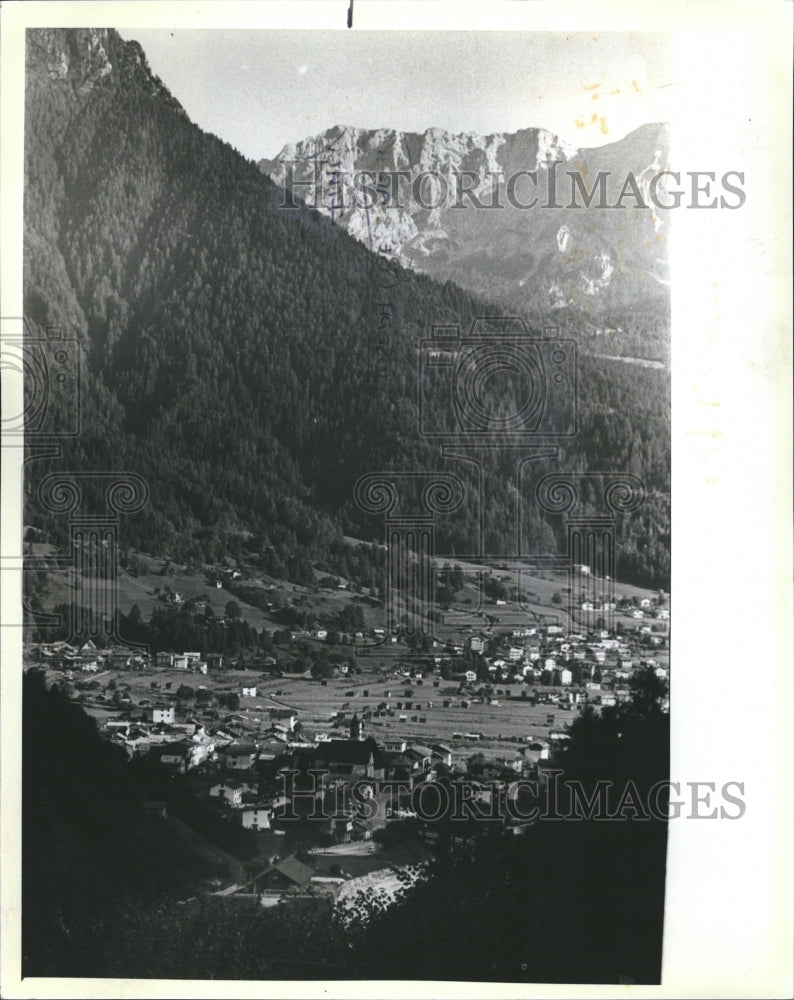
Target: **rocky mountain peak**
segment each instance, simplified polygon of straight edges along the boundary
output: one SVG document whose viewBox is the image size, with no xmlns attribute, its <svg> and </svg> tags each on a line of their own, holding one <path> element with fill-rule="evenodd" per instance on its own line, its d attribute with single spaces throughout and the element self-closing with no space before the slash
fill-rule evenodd
<svg viewBox="0 0 794 1000">
<path fill-rule="evenodd" d="M 152 73 L 141 45 L 135 40 L 124 41 L 115 29 L 103 28 L 47 29 L 29 29 L 26 50 L 26 68 L 29 73 L 46 75 L 49 79 L 71 86 L 77 95 L 88 95 L 98 87 L 130 87 L 163 102 L 171 109 L 185 115 L 180 103 L 175 99 L 157 76 Z"/>
<path fill-rule="evenodd" d="M 109 40 L 109 29 L 97 28 L 80 28 L 69 31 L 62 29 L 40 29 L 29 33 L 28 61 L 42 65 L 51 79 L 69 80 L 82 89 L 90 89 L 99 81 L 107 77 L 112 71 L 113 65 L 108 55 Z"/>
<path fill-rule="evenodd" d="M 511 133 L 455 133 L 436 127 L 417 133 L 337 125 L 320 134 L 285 146 L 275 158 L 260 161 L 259 168 L 299 199 L 323 212 L 373 251 L 385 246 L 404 265 L 442 281 L 453 280 L 470 291 L 526 308 L 530 299 L 542 309 L 601 302 L 612 305 L 667 294 L 666 223 L 650 204 L 644 212 L 602 212 L 604 197 L 613 203 L 630 174 L 643 198 L 654 175 L 665 169 L 669 145 L 666 125 L 645 125 L 618 142 L 594 149 L 576 148 L 549 129 L 530 127 Z M 569 173 L 577 175 L 589 193 L 603 172 L 608 178 L 592 204 L 585 204 Z"/>
</svg>

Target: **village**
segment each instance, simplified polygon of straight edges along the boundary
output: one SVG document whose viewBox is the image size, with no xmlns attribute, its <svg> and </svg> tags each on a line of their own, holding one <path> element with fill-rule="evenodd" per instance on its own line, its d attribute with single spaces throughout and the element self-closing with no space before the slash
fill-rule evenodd
<svg viewBox="0 0 794 1000">
<path fill-rule="evenodd" d="M 161 650 L 61 641 L 26 644 L 25 666 L 40 668 L 93 718 L 102 736 L 139 768 L 148 790 L 145 810 L 204 848 L 223 870 L 212 891 L 224 897 L 261 905 L 329 896 L 342 906 L 360 889 L 380 888 L 387 896 L 420 877 L 432 851 L 433 825 L 417 821 L 415 795 L 422 786 L 441 778 L 465 778 L 474 787 L 473 801 L 488 805 L 494 788 L 506 788 L 520 779 L 541 778 L 568 737 L 566 727 L 587 705 L 597 712 L 629 700 L 631 675 L 642 667 L 669 684 L 669 605 L 664 595 L 638 591 L 605 606 L 586 599 L 577 602 L 577 619 L 560 611 L 551 589 L 545 615 L 530 611 L 521 627 L 500 627 L 498 614 L 518 610 L 517 602 L 496 597 L 485 627 L 465 626 L 419 644 L 400 634 L 390 636 L 370 613 L 357 632 L 340 636 L 319 617 L 310 627 L 277 630 L 271 654 L 256 657 L 205 650 Z M 170 588 L 156 598 L 162 603 L 179 605 L 185 598 Z M 322 780 L 306 785 L 309 771 L 323 772 Z M 344 591 L 344 582 L 325 578 L 324 585 Z M 368 802 L 353 787 L 366 781 Z M 522 832 L 517 820 L 505 824 L 511 833 Z M 311 655 L 296 662 L 295 647 Z M 285 593 L 284 604 L 303 600 Z"/>
</svg>

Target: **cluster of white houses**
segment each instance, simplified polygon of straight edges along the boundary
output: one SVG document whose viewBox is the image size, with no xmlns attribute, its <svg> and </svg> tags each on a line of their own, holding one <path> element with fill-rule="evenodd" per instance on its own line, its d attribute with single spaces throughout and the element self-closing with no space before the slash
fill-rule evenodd
<svg viewBox="0 0 794 1000">
<path fill-rule="evenodd" d="M 52 669 L 89 673 L 112 669 L 144 669 L 150 665 L 151 658 L 147 650 L 136 650 L 126 646 L 99 648 L 90 640 L 80 645 L 63 641 L 32 643 L 26 645 L 25 652 L 26 659 Z"/>
<path fill-rule="evenodd" d="M 203 674 L 233 668 L 236 659 L 217 652 L 179 651 L 162 651 L 152 655 L 146 648 L 137 649 L 126 646 L 97 647 L 92 640 L 79 645 L 63 641 L 30 643 L 26 645 L 26 659 L 54 669 L 94 673 L 106 670 L 141 670 L 154 668 L 178 670 Z M 264 669 L 275 668 L 278 663 L 274 657 L 266 656 L 259 661 Z"/>
<path fill-rule="evenodd" d="M 616 636 L 604 630 L 583 634 L 565 631 L 561 626 L 550 625 L 513 630 L 512 635 L 497 638 L 487 632 L 469 636 L 468 648 L 483 658 L 488 679 L 494 683 L 540 684 L 552 688 L 581 688 L 587 693 L 584 699 L 575 696 L 572 690 L 568 699 L 575 703 L 585 700 L 599 704 L 614 704 L 609 692 L 619 701 L 629 696 L 628 682 L 635 668 L 651 666 L 660 678 L 667 679 L 668 672 L 648 650 L 664 648 L 666 640 L 664 634 L 647 635 L 640 632 L 638 641 L 627 636 Z M 470 685 L 484 679 L 482 669 L 476 670 L 472 666 L 455 677 Z M 453 650 L 456 655 L 462 655 L 465 648 L 457 645 Z"/>
<path fill-rule="evenodd" d="M 332 714 L 331 727 L 350 726 L 350 740 L 336 740 L 321 732 L 310 739 L 299 729 L 296 710 L 280 703 L 256 711 L 268 717 L 253 743 L 245 715 L 226 714 L 221 722 L 218 712 L 201 711 L 197 698 L 193 716 L 178 719 L 171 679 L 150 696 L 164 703 L 141 700 L 135 706 L 125 692 L 97 693 L 95 699 L 118 710 L 104 723 L 106 736 L 132 756 L 151 755 L 163 768 L 187 774 L 203 767 L 219 776 L 207 793 L 227 805 L 244 826 L 268 828 L 274 802 L 257 802 L 254 776 L 260 764 L 279 759 L 324 767 L 338 779 L 364 771 L 388 779 L 398 773 L 412 781 L 424 779 L 442 764 L 452 765 L 452 749 L 429 738 L 418 744 L 396 739 L 379 744 L 363 737 L 363 726 L 369 719 L 399 714 L 397 723 L 426 722 L 427 718 L 419 713 L 435 706 L 414 689 L 428 682 L 436 708 L 467 708 L 476 701 L 499 704 L 499 699 L 520 698 L 572 708 L 586 704 L 607 708 L 629 699 L 631 674 L 639 667 L 650 667 L 666 681 L 669 670 L 655 658 L 666 645 L 669 613 L 660 603 L 647 598 L 634 602 L 619 601 L 635 613 L 654 617 L 655 625 L 636 625 L 630 632 L 586 631 L 545 623 L 504 632 L 468 630 L 447 645 L 435 641 L 431 652 L 417 660 L 396 661 L 392 671 L 409 685 L 403 691 L 388 687 L 377 695 L 385 700 L 362 708 L 350 719 L 348 702 Z M 228 669 L 233 664 L 221 654 L 196 651 L 150 653 L 125 647 L 98 648 L 90 641 L 78 646 L 65 642 L 37 643 L 26 647 L 26 660 L 67 673 L 97 675 L 106 670 L 182 670 L 202 674 Z M 551 732 L 548 740 L 536 740 L 522 747 L 522 756 L 506 763 L 517 771 L 547 759 L 555 742 L 565 734 Z M 454 688 L 442 687 L 439 677 L 424 677 L 432 660 L 444 680 L 456 682 Z M 237 693 L 244 698 L 257 698 L 257 686 L 247 679 Z M 483 734 L 458 732 L 453 738 L 476 741 Z M 277 674 L 277 660 L 268 656 L 263 668 Z M 369 689 L 348 691 L 346 697 L 369 696 Z M 89 675 L 86 684 L 98 687 Z"/>
</svg>

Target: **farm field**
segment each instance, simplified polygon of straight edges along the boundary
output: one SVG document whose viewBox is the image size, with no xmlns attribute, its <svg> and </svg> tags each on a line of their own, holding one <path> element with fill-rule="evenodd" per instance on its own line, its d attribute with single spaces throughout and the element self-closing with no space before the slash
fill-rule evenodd
<svg viewBox="0 0 794 1000">
<path fill-rule="evenodd" d="M 532 705 L 520 695 L 531 690 L 527 685 L 510 686 L 513 698 L 498 697 L 499 705 L 479 703 L 467 695 L 471 707 L 461 708 L 456 682 L 439 680 L 439 687 L 433 687 L 433 679 L 425 679 L 422 685 L 382 673 L 330 679 L 325 687 L 318 681 L 295 676 L 264 680 L 253 672 L 232 671 L 204 676 L 180 670 L 109 671 L 91 678 L 105 688 L 111 681 L 130 694 L 132 712 L 153 704 L 173 701 L 181 684 L 197 689 L 202 686 L 218 693 L 241 692 L 243 686 L 257 685 L 257 697 L 240 697 L 240 707 L 235 713 L 235 726 L 253 740 L 267 738 L 270 727 L 269 709 L 287 707 L 295 709 L 307 739 L 319 732 L 334 738 L 347 738 L 350 716 L 386 702 L 393 706 L 394 716 L 370 719 L 364 732 L 380 742 L 387 739 L 404 739 L 409 743 L 446 742 L 459 758 L 478 752 L 493 757 L 515 757 L 519 748 L 532 738 L 546 736 L 553 729 L 561 729 L 575 717 L 577 712 L 552 705 Z M 86 692 L 84 707 L 100 724 L 120 711 L 110 703 L 96 702 L 93 692 Z M 345 712 L 345 721 L 336 728 L 334 712 Z M 400 711 L 395 705 L 409 701 L 415 707 Z M 455 737 L 472 733 L 485 734 L 479 739 Z M 220 709 L 221 718 L 228 716 L 228 710 Z M 413 692 L 409 700 L 403 693 L 409 689 Z M 457 703 L 444 708 L 444 700 Z"/>
<path fill-rule="evenodd" d="M 254 699 L 262 706 L 282 704 L 296 709 L 305 728 L 333 733 L 333 711 L 345 711 L 347 721 L 354 712 L 375 708 L 383 702 L 390 704 L 395 715 L 370 720 L 365 731 L 377 740 L 403 738 L 410 742 L 426 743 L 435 739 L 449 743 L 453 748 L 467 746 L 478 750 L 490 746 L 500 750 L 499 743 L 506 739 L 522 741 L 560 727 L 573 718 L 574 712 L 543 705 L 532 706 L 520 697 L 520 690 L 530 691 L 526 686 L 514 685 L 510 690 L 519 696 L 511 699 L 499 698 L 500 705 L 480 704 L 468 697 L 470 708 L 460 707 L 461 697 L 454 682 L 439 681 L 439 688 L 426 679 L 422 686 L 407 683 L 405 678 L 387 678 L 376 681 L 376 675 L 362 675 L 353 680 L 329 679 L 327 688 L 315 681 L 295 681 L 285 677 L 280 682 L 262 684 L 261 693 L 273 695 L 280 690 L 279 697 Z M 478 741 L 453 739 L 453 733 L 484 732 L 487 737 Z M 397 709 L 397 702 L 413 705 L 411 709 Z M 548 726 L 546 718 L 554 714 L 554 723 Z M 414 716 L 426 718 L 426 722 L 413 721 Z M 444 700 L 457 703 L 444 708 Z M 346 735 L 347 725 L 340 727 L 342 735 Z M 510 750 L 509 743 L 504 743 L 501 749 Z M 403 693 L 408 690 L 414 692 L 409 698 Z"/>
<path fill-rule="evenodd" d="M 108 684 L 129 694 L 128 710 L 139 711 L 159 702 L 173 702 L 181 685 L 241 696 L 233 725 L 251 739 L 266 739 L 271 734 L 269 708 L 295 708 L 305 738 L 346 736 L 353 712 L 382 712 L 366 721 L 366 733 L 379 741 L 397 739 L 426 744 L 439 741 L 449 744 L 458 757 L 476 753 L 511 759 L 527 741 L 562 729 L 575 718 L 578 711 L 549 704 L 530 705 L 531 686 L 516 682 L 494 683 L 495 705 L 479 702 L 470 694 L 459 695 L 457 682 L 427 675 L 421 683 L 402 676 L 401 665 L 410 662 L 411 651 L 401 643 L 378 645 L 371 637 L 333 646 L 317 639 L 314 631 L 293 631 L 294 641 L 276 645 L 272 654 L 282 669 L 298 656 L 308 666 L 307 654 L 341 653 L 359 672 L 318 681 L 305 674 L 286 673 L 278 678 L 254 668 L 197 674 L 192 671 L 151 668 L 140 671 L 110 670 L 91 678 L 100 682 L 100 690 L 84 692 L 83 705 L 100 723 L 120 710 L 105 691 Z M 292 606 L 320 624 L 353 603 L 361 608 L 366 634 L 384 625 L 384 610 L 337 578 L 341 586 L 324 585 L 326 574 L 316 570 L 316 585 L 308 587 L 266 577 L 252 569 L 243 567 L 241 581 L 215 586 L 206 575 L 142 553 L 133 553 L 134 573 L 121 569 L 118 579 L 119 605 L 124 614 L 136 603 L 146 620 L 167 591 L 179 593 L 185 602 L 207 604 L 221 617 L 229 600 L 239 604 L 241 618 L 257 629 L 280 629 L 276 608 Z M 441 654 L 446 644 L 460 647 L 488 621 L 494 634 L 536 625 L 542 620 L 576 632 L 581 623 L 568 620 L 568 573 L 540 566 L 534 572 L 509 562 L 495 567 L 457 559 L 465 581 L 432 629 L 437 643 L 428 655 Z M 47 606 L 72 601 L 77 593 L 72 570 L 48 573 Z M 489 572 L 509 591 L 520 583 L 525 599 L 522 603 L 481 597 L 478 580 Z M 270 613 L 245 601 L 237 587 L 260 589 L 274 608 Z M 655 592 L 615 581 L 615 598 L 655 598 Z M 669 667 L 668 648 L 635 653 L 633 660 L 653 657 L 661 667 Z M 618 611 L 614 620 L 633 636 L 642 622 Z M 181 699 L 180 719 L 199 710 L 190 700 Z M 53 554 L 49 546 L 33 545 L 34 555 Z M 242 697 L 242 688 L 256 685 L 257 697 Z M 219 721 L 229 717 L 229 709 L 218 708 Z M 447 560 L 435 559 L 439 570 Z M 227 667 L 237 658 L 226 656 Z"/>
</svg>

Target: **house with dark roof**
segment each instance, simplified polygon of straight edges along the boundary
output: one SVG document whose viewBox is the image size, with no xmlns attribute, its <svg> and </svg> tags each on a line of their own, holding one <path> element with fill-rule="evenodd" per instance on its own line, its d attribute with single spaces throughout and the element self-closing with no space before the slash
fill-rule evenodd
<svg viewBox="0 0 794 1000">
<path fill-rule="evenodd" d="M 445 744 L 441 743 L 434 743 L 431 748 L 432 756 L 432 761 L 441 763 L 448 767 L 452 767 L 453 753 L 451 748 Z"/>
<path fill-rule="evenodd" d="M 415 762 L 418 769 L 422 771 L 426 771 L 430 769 L 433 754 L 430 748 L 417 743 L 412 745 L 405 751 L 404 756 Z"/>
<path fill-rule="evenodd" d="M 238 806 L 241 804 L 243 791 L 245 787 L 243 783 L 235 780 L 223 780 L 213 785 L 209 790 L 210 797 L 219 798 L 223 799 L 232 806 Z"/>
<path fill-rule="evenodd" d="M 154 751 L 157 755 L 162 766 L 183 773 L 198 765 L 201 748 L 185 740 L 168 743 Z"/>
<path fill-rule="evenodd" d="M 225 747 L 219 751 L 219 756 L 223 764 L 227 769 L 236 770 L 246 770 L 252 767 L 256 760 L 257 756 L 257 747 L 251 744 L 232 743 Z"/>
<path fill-rule="evenodd" d="M 254 891 L 258 892 L 271 891 L 288 891 L 296 892 L 305 888 L 315 873 L 313 869 L 299 861 L 292 855 L 273 864 L 254 878 L 253 883 Z"/>
<path fill-rule="evenodd" d="M 383 760 L 384 766 L 384 778 L 388 781 L 403 781 L 412 785 L 414 777 L 418 770 L 417 762 L 401 753 L 386 755 Z"/>
<path fill-rule="evenodd" d="M 334 776 L 341 776 L 353 778 L 384 778 L 384 772 L 380 749 L 372 737 L 361 740 L 327 740 L 318 745 L 313 754 L 313 768 L 328 770 Z"/>
<path fill-rule="evenodd" d="M 234 811 L 234 818 L 240 822 L 243 827 L 258 830 L 263 830 L 270 829 L 270 821 L 272 813 L 272 806 L 268 803 L 251 803 L 242 805 Z"/>
<path fill-rule="evenodd" d="M 294 709 L 286 708 L 272 708 L 268 710 L 269 719 L 273 724 L 278 723 L 286 728 L 290 732 L 294 731 L 297 720 L 297 713 Z"/>
</svg>

